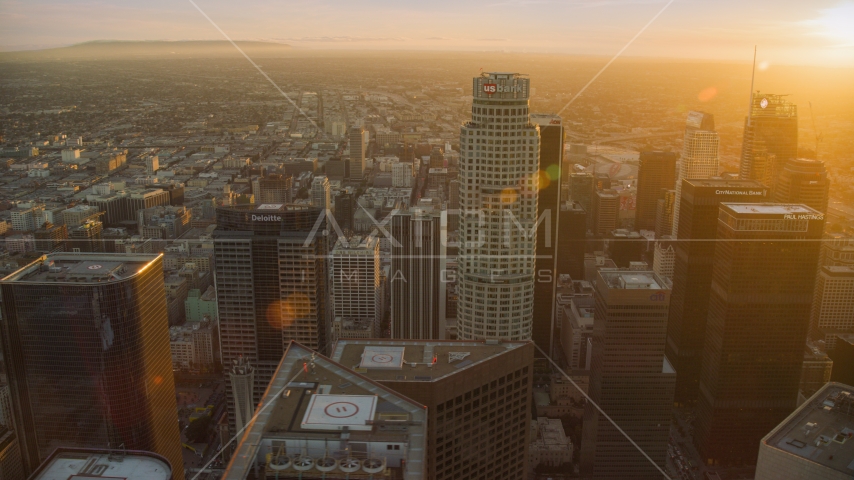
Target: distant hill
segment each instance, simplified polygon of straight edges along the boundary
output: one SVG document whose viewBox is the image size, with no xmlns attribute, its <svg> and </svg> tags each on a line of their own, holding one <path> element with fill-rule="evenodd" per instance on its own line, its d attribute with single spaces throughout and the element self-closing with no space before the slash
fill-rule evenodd
<svg viewBox="0 0 854 480">
<path fill-rule="evenodd" d="M 194 58 L 237 57 L 242 56 L 229 41 L 93 41 L 64 47 L 26 51 L 0 52 L 0 61 L 25 61 L 98 60 L 127 58 Z M 285 44 L 256 41 L 235 41 L 250 57 L 268 57 L 279 56 L 291 51 L 291 47 Z"/>
</svg>

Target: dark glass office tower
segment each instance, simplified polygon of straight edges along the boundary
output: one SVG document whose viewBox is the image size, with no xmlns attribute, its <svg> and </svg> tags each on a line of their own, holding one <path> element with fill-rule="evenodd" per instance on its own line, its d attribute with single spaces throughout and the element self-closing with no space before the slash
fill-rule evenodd
<svg viewBox="0 0 854 480">
<path fill-rule="evenodd" d="M 624 229 L 615 229 L 608 233 L 606 243 L 609 256 L 618 267 L 623 268 L 628 268 L 632 262 L 640 262 L 647 251 L 648 240 L 637 232 Z"/>
<path fill-rule="evenodd" d="M 704 461 L 715 464 L 752 464 L 756 461 L 760 440 L 796 408 L 812 303 L 821 239 L 825 221 L 822 213 L 805 205 L 723 203 L 720 208 L 705 340 L 703 346 L 694 440 Z"/>
<path fill-rule="evenodd" d="M 183 479 L 183 465 L 173 378 L 161 255 L 57 253 L 42 257 L 0 281 L 3 301 L 2 333 L 4 358 L 8 371 L 16 429 L 25 468 L 30 473 L 57 447 L 107 448 L 151 451 L 165 457 L 172 463 L 175 479 Z"/>
<path fill-rule="evenodd" d="M 670 293 L 663 279 L 653 271 L 599 270 L 595 288 L 595 316 L 590 373 L 589 395 L 660 468 L 664 467 L 670 428 L 675 372 L 665 356 L 664 350 Z M 589 401 L 584 412 L 580 464 L 583 478 L 618 480 L 660 480 L 662 476 L 658 469 L 633 446 Z"/>
<path fill-rule="evenodd" d="M 542 220 L 537 227 L 533 317 L 532 339 L 543 351 L 551 353 L 555 327 L 555 311 L 554 311 L 558 237 L 561 230 L 559 226 L 561 168 L 563 160 L 564 142 L 564 130 L 561 119 L 558 115 L 542 114 L 531 114 L 531 123 L 539 126 L 540 134 L 540 170 L 546 174 L 541 176 L 539 195 L 537 205 L 537 218 Z"/>
<path fill-rule="evenodd" d="M 219 316 L 222 360 L 225 370 L 230 418 L 233 427 L 234 402 L 231 394 L 230 367 L 241 356 L 254 367 L 254 399 L 262 398 L 289 341 L 293 340 L 324 353 L 331 339 L 328 262 L 329 246 L 335 243 L 332 234 L 326 235 L 326 215 L 320 208 L 278 204 L 263 204 L 217 208 L 217 228 L 213 231 L 218 312 Z"/>
<path fill-rule="evenodd" d="M 570 175 L 570 197 L 573 202 L 579 203 L 587 214 L 587 229 L 592 230 L 594 224 L 592 212 L 593 200 L 595 189 L 595 178 L 593 174 L 589 173 L 574 173 Z"/>
<path fill-rule="evenodd" d="M 584 276 L 584 259 L 587 225 L 586 221 L 587 213 L 579 202 L 565 202 L 561 207 L 559 215 L 559 229 L 557 254 L 558 258 L 557 274 L 569 274 L 573 280 L 581 280 Z"/>
<path fill-rule="evenodd" d="M 780 203 L 791 203 L 804 204 L 823 213 L 827 213 L 830 180 L 829 182 L 824 162 L 816 160 L 797 158 L 792 158 L 783 163 L 782 170 L 778 176 L 774 194 L 774 201 Z"/>
<path fill-rule="evenodd" d="M 354 228 L 354 216 L 357 209 L 357 200 L 354 193 L 350 191 L 343 191 L 334 198 L 334 219 L 338 224 L 339 228 L 344 232 L 352 232 Z"/>
<path fill-rule="evenodd" d="M 391 221 L 391 236 L 394 240 L 391 249 L 391 268 L 389 276 L 391 295 L 391 338 L 428 340 L 444 339 L 445 331 L 443 301 L 443 288 L 442 261 L 445 256 L 446 234 L 442 229 L 442 225 L 440 212 L 416 207 L 408 211 L 393 215 Z"/>
<path fill-rule="evenodd" d="M 656 238 L 660 238 L 666 235 L 672 235 L 676 200 L 676 189 L 662 190 L 661 195 L 656 206 L 656 217 L 655 232 Z"/>
<path fill-rule="evenodd" d="M 657 202 L 663 195 L 662 190 L 674 189 L 676 172 L 676 154 L 672 152 L 648 151 L 640 153 L 637 188 L 637 192 L 635 230 L 654 230 L 656 225 L 656 214 Z"/>
<path fill-rule="evenodd" d="M 607 188 L 606 190 L 596 191 L 593 196 L 592 217 L 593 215 L 593 234 L 598 238 L 604 238 L 612 231 L 618 228 L 620 225 L 619 213 L 620 209 L 620 196 L 618 192 Z"/>
<path fill-rule="evenodd" d="M 673 294 L 670 307 L 667 337 L 667 355 L 672 361 L 677 372 L 675 400 L 677 404 L 693 404 L 696 400 L 699 377 L 700 357 L 705 332 L 716 238 L 718 225 L 719 207 L 722 202 L 746 202 L 767 200 L 767 189 L 758 182 L 709 179 L 699 180 L 684 180 L 682 185 L 681 212 L 678 228 L 678 240 L 675 244 L 676 253 L 673 280 Z"/>
<path fill-rule="evenodd" d="M 751 108 L 745 121 L 739 178 L 743 180 L 753 179 L 765 183 L 769 188 L 773 188 L 785 162 L 790 159 L 797 158 L 798 132 L 797 106 L 787 101 L 785 95 L 765 94 L 757 92 L 753 95 Z"/>
</svg>

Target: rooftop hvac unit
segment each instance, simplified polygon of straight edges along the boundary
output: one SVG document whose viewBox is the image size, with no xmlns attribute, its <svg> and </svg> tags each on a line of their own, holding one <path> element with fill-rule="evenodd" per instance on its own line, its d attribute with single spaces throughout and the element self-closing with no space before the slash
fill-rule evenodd
<svg viewBox="0 0 854 480">
<path fill-rule="evenodd" d="M 382 472 L 385 468 L 385 459 L 381 460 L 377 458 L 367 458 L 363 463 L 362 469 L 367 473 L 373 474 Z"/>
<path fill-rule="evenodd" d="M 329 472 L 335 469 L 338 465 L 338 461 L 331 457 L 327 456 L 318 460 L 315 465 L 317 470 L 321 472 Z"/>
<path fill-rule="evenodd" d="M 279 471 L 287 469 L 291 466 L 292 462 L 291 457 L 284 455 L 278 455 L 269 462 L 269 467 L 273 470 Z"/>
<path fill-rule="evenodd" d="M 306 455 L 301 455 L 294 458 L 292 466 L 295 470 L 300 471 L 307 471 L 311 469 L 315 465 L 315 461 L 313 458 Z"/>
<path fill-rule="evenodd" d="M 357 459 L 353 458 L 348 458 L 340 461 L 339 464 L 339 469 L 343 472 L 348 473 L 352 473 L 358 471 L 361 467 L 361 461 Z"/>
</svg>

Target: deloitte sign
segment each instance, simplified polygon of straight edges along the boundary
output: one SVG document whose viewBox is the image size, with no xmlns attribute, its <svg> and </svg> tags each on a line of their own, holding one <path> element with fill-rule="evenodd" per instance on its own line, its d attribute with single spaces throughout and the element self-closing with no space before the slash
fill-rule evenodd
<svg viewBox="0 0 854 480">
<path fill-rule="evenodd" d="M 282 217 L 278 215 L 261 215 L 251 214 L 251 221 L 256 222 L 256 221 L 265 222 L 282 222 Z"/>
</svg>

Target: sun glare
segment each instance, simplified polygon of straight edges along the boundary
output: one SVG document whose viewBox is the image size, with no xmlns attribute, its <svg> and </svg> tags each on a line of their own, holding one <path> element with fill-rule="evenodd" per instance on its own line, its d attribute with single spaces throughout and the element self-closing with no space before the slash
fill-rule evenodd
<svg viewBox="0 0 854 480">
<path fill-rule="evenodd" d="M 809 22 L 818 29 L 818 33 L 833 40 L 841 42 L 841 46 L 845 46 L 854 47 L 854 29 L 851 28 L 852 19 L 854 19 L 854 2 L 846 2 L 829 9 L 825 9 L 821 10 L 821 16 Z"/>
</svg>

